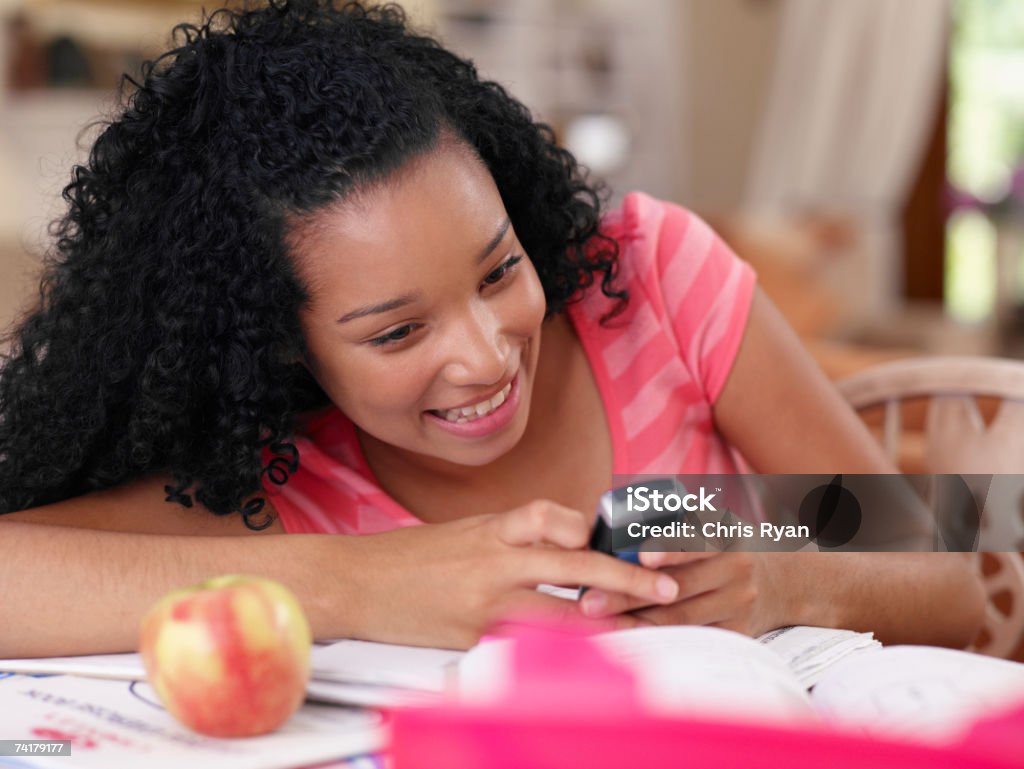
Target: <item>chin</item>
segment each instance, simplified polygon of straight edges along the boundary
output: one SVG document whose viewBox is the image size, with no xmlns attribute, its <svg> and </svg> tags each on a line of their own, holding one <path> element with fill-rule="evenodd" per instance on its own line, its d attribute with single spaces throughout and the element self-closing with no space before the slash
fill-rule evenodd
<svg viewBox="0 0 1024 769">
<path fill-rule="evenodd" d="M 473 447 L 468 447 L 450 460 L 454 463 L 472 467 L 483 467 L 491 464 L 507 454 L 518 445 L 525 430 L 518 430 L 514 436 L 506 435 L 492 445 Z"/>
<path fill-rule="evenodd" d="M 485 467 L 500 459 L 514 449 L 522 439 L 525 432 L 525 424 L 520 425 L 513 425 L 502 435 L 491 440 L 482 441 L 474 445 L 467 445 L 449 453 L 443 458 L 452 463 L 468 467 Z"/>
</svg>

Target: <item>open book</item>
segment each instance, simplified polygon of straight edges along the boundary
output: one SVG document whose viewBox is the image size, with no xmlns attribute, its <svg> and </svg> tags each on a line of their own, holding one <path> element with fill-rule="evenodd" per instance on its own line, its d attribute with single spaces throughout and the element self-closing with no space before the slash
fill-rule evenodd
<svg viewBox="0 0 1024 769">
<path fill-rule="evenodd" d="M 705 627 L 679 626 L 616 631 L 594 637 L 613 659 L 623 662 L 638 678 L 644 697 L 656 711 L 760 721 L 825 721 L 864 731 L 928 740 L 953 739 L 974 720 L 1024 698 L 1024 665 L 968 653 L 928 647 L 896 646 L 884 648 L 867 633 L 811 627 L 788 627 L 752 639 L 734 632 Z M 376 706 L 439 701 L 447 695 L 473 700 L 489 698 L 509 683 L 509 641 L 485 641 L 467 653 L 349 640 L 316 646 L 312 656 L 313 675 L 306 692 L 313 701 Z M 137 654 L 90 657 L 0 661 L 0 670 L 24 673 L 57 673 L 136 680 L 145 677 Z M 559 670 L 552 670 L 552 686 L 557 685 Z"/>
<path fill-rule="evenodd" d="M 769 634 L 758 640 L 717 628 L 676 626 L 620 630 L 593 637 L 608 656 L 631 670 L 637 677 L 641 698 L 654 712 L 707 718 L 776 723 L 828 722 L 856 731 L 931 742 L 955 741 L 976 719 L 1024 702 L 1024 664 L 934 647 L 904 646 L 882 647 L 865 634 L 810 628 L 793 628 Z M 499 698 L 501 692 L 513 685 L 512 641 L 495 639 L 475 647 L 459 662 L 458 687 L 461 698 L 484 703 Z M 558 684 L 559 670 L 551 670 L 552 687 Z"/>
<path fill-rule="evenodd" d="M 339 704 L 374 706 L 423 703 L 439 698 L 452 688 L 463 652 L 347 639 L 317 643 L 311 654 L 311 679 L 307 687 L 307 697 L 315 701 Z M 810 627 L 788 627 L 763 635 L 758 641 L 780 658 L 804 687 L 811 686 L 827 668 L 851 653 L 880 646 L 870 634 Z M 138 653 L 19 659 L 0 659 L 0 672 L 28 674 L 59 674 L 130 681 L 144 681 L 145 672 Z"/>
</svg>

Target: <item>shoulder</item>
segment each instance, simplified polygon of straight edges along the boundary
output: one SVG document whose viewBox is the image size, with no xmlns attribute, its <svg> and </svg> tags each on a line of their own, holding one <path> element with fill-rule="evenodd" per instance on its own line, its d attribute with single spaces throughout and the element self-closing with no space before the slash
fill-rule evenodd
<svg viewBox="0 0 1024 769">
<path fill-rule="evenodd" d="M 618 244 L 618 284 L 630 293 L 630 301 L 652 302 L 662 312 L 674 315 L 684 310 L 688 313 L 705 305 L 720 291 L 731 293 L 739 285 L 749 289 L 755 278 L 752 268 L 735 254 L 730 248 L 698 214 L 678 204 L 658 199 L 641 192 L 631 192 L 625 196 L 620 206 L 606 214 L 602 221 L 602 232 Z M 695 294 L 704 298 L 694 303 Z"/>
<path fill-rule="evenodd" d="M 629 193 L 623 200 L 621 207 L 607 214 L 605 233 L 619 243 L 619 285 L 629 292 L 629 305 L 621 317 L 636 338 L 645 340 L 660 329 L 673 338 L 675 348 L 693 377 L 700 382 L 708 401 L 713 402 L 726 378 L 743 335 L 756 284 L 756 277 L 751 267 L 736 255 L 700 216 L 680 205 L 659 200 L 643 193 Z"/>
<path fill-rule="evenodd" d="M 699 215 L 681 205 L 658 199 L 641 192 L 631 192 L 625 196 L 619 207 L 607 213 L 602 222 L 602 231 L 619 244 L 619 275 L 628 288 L 643 288 L 661 293 L 665 283 L 689 283 L 709 264 L 728 267 L 735 266 L 740 260 Z M 703 279 L 713 278 L 717 271 L 713 271 Z"/>
<path fill-rule="evenodd" d="M 687 230 L 693 225 L 710 234 L 710 228 L 697 214 L 682 205 L 656 198 L 644 192 L 634 191 L 626 194 L 618 207 L 607 212 L 602 219 L 602 231 L 618 241 L 623 246 L 632 246 L 640 244 L 658 245 Z"/>
</svg>

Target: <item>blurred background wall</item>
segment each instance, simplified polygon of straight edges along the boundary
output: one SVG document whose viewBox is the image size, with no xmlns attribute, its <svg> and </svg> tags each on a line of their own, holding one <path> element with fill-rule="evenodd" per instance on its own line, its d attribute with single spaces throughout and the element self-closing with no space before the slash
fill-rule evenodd
<svg viewBox="0 0 1024 769">
<path fill-rule="evenodd" d="M 878 360 L 922 351 L 1021 355 L 1024 310 L 1024 6 L 1016 0 L 552 0 L 412 0 L 406 5 L 415 19 L 524 101 L 611 188 L 614 199 L 634 188 L 683 203 L 703 214 L 758 271 L 762 283 L 831 374 L 839 375 Z M 198 18 L 201 4 L 190 0 L 0 0 L 0 323 L 6 328 L 32 300 L 39 255 L 47 248 L 46 224 L 61 211 L 59 192 L 96 129 L 88 125 L 112 110 L 119 76 L 161 51 L 175 22 Z"/>
</svg>

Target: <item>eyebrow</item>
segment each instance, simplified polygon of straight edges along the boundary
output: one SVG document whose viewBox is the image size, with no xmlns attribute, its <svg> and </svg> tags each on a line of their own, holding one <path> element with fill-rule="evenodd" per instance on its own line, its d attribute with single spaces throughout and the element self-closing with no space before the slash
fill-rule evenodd
<svg viewBox="0 0 1024 769">
<path fill-rule="evenodd" d="M 481 252 L 477 259 L 477 264 L 483 262 L 497 247 L 505 237 L 510 227 L 510 219 L 506 218 L 500 226 L 494 236 L 484 248 Z"/>
<path fill-rule="evenodd" d="M 338 318 L 337 323 L 341 324 L 360 318 L 375 314 L 380 314 L 394 310 L 410 304 L 418 298 L 418 294 L 406 294 L 376 304 L 364 306 L 350 312 Z M 479 264 L 488 258 L 491 254 L 504 239 L 508 232 L 511 224 L 510 219 L 506 218 L 499 227 L 495 234 L 477 257 L 476 263 Z"/>
<path fill-rule="evenodd" d="M 411 303 L 418 297 L 414 294 L 409 294 L 398 297 L 376 304 L 362 307 L 345 314 L 336 321 L 339 323 L 344 323 L 370 315 L 384 313 L 402 307 Z"/>
</svg>

